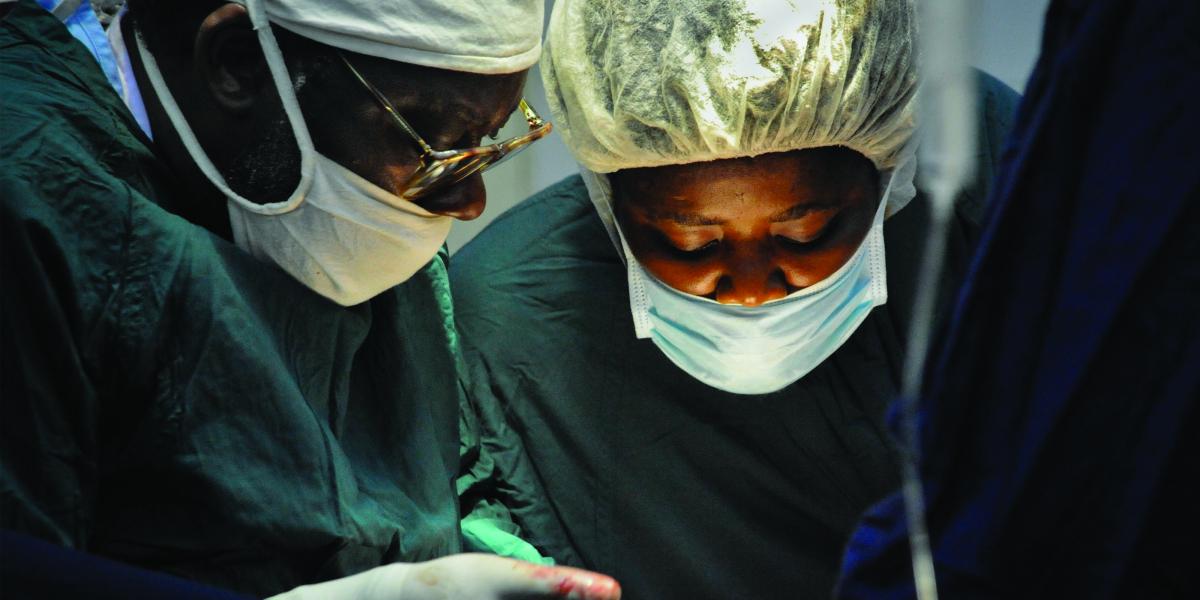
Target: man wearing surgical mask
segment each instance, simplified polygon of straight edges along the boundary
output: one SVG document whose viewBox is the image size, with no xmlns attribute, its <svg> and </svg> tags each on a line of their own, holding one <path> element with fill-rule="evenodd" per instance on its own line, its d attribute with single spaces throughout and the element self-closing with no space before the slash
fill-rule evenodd
<svg viewBox="0 0 1200 600">
<path fill-rule="evenodd" d="M 477 217 L 486 202 L 479 172 L 548 133 L 549 127 L 520 100 L 525 73 L 540 53 L 541 1 L 474 3 L 266 0 L 133 2 L 101 38 L 76 19 L 79 3 L 61 3 L 51 12 L 25 0 L 0 4 L 0 186 L 3 270 L 0 467 L 0 527 L 138 566 L 261 596 L 377 598 L 616 597 L 616 584 L 604 576 L 459 552 L 480 549 L 540 561 L 537 552 L 520 540 L 502 505 L 460 495 L 456 477 L 484 461 L 476 437 L 460 438 L 458 353 L 442 246 L 451 220 Z M 515 111 L 530 124 L 528 133 L 512 140 L 485 142 Z"/>
<path fill-rule="evenodd" d="M 817 598 L 831 595 L 843 545 L 862 511 L 897 485 L 899 472 L 883 413 L 898 387 L 919 254 L 928 224 L 928 201 L 914 186 L 916 64 L 912 0 L 828 1 L 680 0 L 647 4 L 560 0 L 554 6 L 541 67 L 558 128 L 582 171 L 507 212 L 457 255 L 451 274 L 473 394 L 497 461 L 494 492 L 510 506 L 530 541 L 554 558 L 616 575 L 629 598 Z M 949 279 L 960 277 L 978 226 L 990 176 L 1015 105 L 1015 94 L 994 79 L 980 74 L 978 183 L 958 200 L 947 259 Z"/>
</svg>

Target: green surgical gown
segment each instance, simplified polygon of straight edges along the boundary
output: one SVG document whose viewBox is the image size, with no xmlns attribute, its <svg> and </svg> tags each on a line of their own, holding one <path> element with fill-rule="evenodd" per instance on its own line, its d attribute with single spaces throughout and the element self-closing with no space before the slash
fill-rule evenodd
<svg viewBox="0 0 1200 600">
<path fill-rule="evenodd" d="M 635 338 L 623 265 L 577 175 L 548 188 L 503 215 L 454 257 L 451 278 L 472 396 L 495 467 L 490 492 L 510 507 L 533 545 L 561 561 L 606 572 L 618 578 L 628 599 L 710 598 L 721 599 L 823 598 L 831 594 L 844 544 L 863 509 L 899 484 L 895 453 L 884 420 L 884 410 L 897 391 L 919 254 L 929 218 L 924 194 L 885 223 L 889 302 L 875 309 L 844 346 L 805 377 L 779 392 L 757 396 L 734 395 L 705 386 L 672 364 L 651 341 Z M 994 79 L 981 75 L 980 149 L 976 184 L 959 198 L 950 233 L 942 313 L 967 265 L 995 165 L 1015 107 L 1016 93 Z"/>
<path fill-rule="evenodd" d="M 0 303 L 0 526 L 122 561 L 242 591 L 263 595 L 391 562 L 429 559 L 468 548 L 487 549 L 489 542 L 530 558 L 502 505 L 469 495 L 461 510 L 458 492 L 471 487 L 490 464 L 470 426 L 474 417 L 458 410 L 463 397 L 444 255 L 403 284 L 358 307 L 343 308 L 307 290 L 282 272 L 168 211 L 182 193 L 87 51 L 54 18 L 31 2 L 22 2 L 0 24 Z"/>
</svg>

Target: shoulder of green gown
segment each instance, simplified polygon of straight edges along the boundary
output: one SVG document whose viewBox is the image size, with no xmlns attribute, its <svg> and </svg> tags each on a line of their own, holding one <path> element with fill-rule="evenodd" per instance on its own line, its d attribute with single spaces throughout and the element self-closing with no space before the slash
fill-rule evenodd
<svg viewBox="0 0 1200 600">
<path fill-rule="evenodd" d="M 522 265 L 527 259 L 540 257 L 551 251 L 563 251 L 562 245 L 579 246 L 593 241 L 591 236 L 582 233 L 579 227 L 588 228 L 599 224 L 581 176 L 573 174 L 529 197 L 499 216 L 451 258 L 451 270 L 454 277 L 464 271 L 496 270 Z"/>
<path fill-rule="evenodd" d="M 166 166 L 155 156 L 127 108 L 113 90 L 93 57 L 55 17 L 32 2 L 21 2 L 0 23 L 0 86 L 5 98 L 0 104 L 0 180 L 5 190 L 5 210 L 40 222 L 65 242 L 87 243 L 88 239 L 124 251 L 124 238 L 144 222 L 135 216 L 141 203 L 166 194 L 172 187 Z M 106 259 L 106 252 L 85 254 L 93 262 Z"/>
<path fill-rule="evenodd" d="M 956 206 L 959 216 L 976 228 L 980 227 L 985 215 L 992 184 L 1001 159 L 1008 136 L 1013 124 L 1020 97 L 1012 88 L 984 71 L 976 70 L 977 90 L 977 135 L 976 170 L 974 182 L 959 198 Z"/>
<path fill-rule="evenodd" d="M 501 215 L 450 259 L 450 273 L 456 299 L 469 298 L 503 289 L 514 291 L 529 282 L 544 281 L 562 274 L 565 269 L 585 266 L 620 265 L 620 261 L 591 203 L 581 176 L 573 174 L 537 193 Z"/>
<path fill-rule="evenodd" d="M 1020 98 L 1012 89 L 987 73 L 976 71 L 977 95 L 977 143 L 974 180 L 956 198 L 954 209 L 955 217 L 947 233 L 945 263 L 938 313 L 943 314 L 952 304 L 954 291 L 965 274 L 985 219 L 992 185 Z M 914 285 L 918 279 L 919 263 L 930 221 L 929 200 L 922 190 L 918 173 L 918 197 L 908 206 L 890 218 L 885 227 L 889 295 L 888 310 L 894 320 L 897 335 L 902 337 L 907 330 Z"/>
<path fill-rule="evenodd" d="M 65 127 L 84 129 L 99 127 L 106 133 L 103 142 L 109 145 L 148 151 L 139 136 L 140 131 L 133 116 L 113 89 L 96 60 L 56 17 L 33 2 L 18 2 L 0 23 L 0 87 L 4 92 L 3 111 L 7 113 L 0 121 L 5 155 L 9 154 L 10 137 L 16 127 L 34 122 L 53 130 Z M 54 109 L 70 114 L 72 123 L 63 123 L 53 118 L 56 113 Z M 13 119 L 18 115 L 26 118 L 23 123 Z"/>
<path fill-rule="evenodd" d="M 0 104 L 0 199 L 9 251 L 27 256 L 13 260 L 32 260 L 41 266 L 41 277 L 53 278 L 53 287 L 71 295 L 79 319 L 90 327 L 102 312 L 113 313 L 121 303 L 112 299 L 129 297 L 130 234 L 141 223 L 133 207 L 152 190 L 156 160 L 148 147 L 128 129 L 135 123 L 109 85 L 91 54 L 48 12 L 28 1 L 15 5 L 0 23 L 0 88 L 5 96 Z M 5 294 L 33 293 L 26 287 Z"/>
<path fill-rule="evenodd" d="M 998 162 L 1010 131 L 1015 120 L 1016 112 L 1022 96 L 1012 88 L 993 76 L 981 70 L 977 70 L 979 108 L 980 114 L 979 118 L 985 137 L 981 144 L 986 148 L 991 164 Z"/>
</svg>

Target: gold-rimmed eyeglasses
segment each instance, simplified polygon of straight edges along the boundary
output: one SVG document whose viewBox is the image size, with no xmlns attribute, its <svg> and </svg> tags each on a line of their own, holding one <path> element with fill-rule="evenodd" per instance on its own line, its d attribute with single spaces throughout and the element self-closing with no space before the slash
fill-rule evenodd
<svg viewBox="0 0 1200 600">
<path fill-rule="evenodd" d="M 341 61 L 390 117 L 392 122 L 416 143 L 420 151 L 420 165 L 406 183 L 400 195 L 407 200 L 413 200 L 459 182 L 472 175 L 482 172 L 499 164 L 523 150 L 535 141 L 544 137 L 551 131 L 551 124 L 539 117 L 523 98 L 519 101 L 519 107 L 529 126 L 529 131 L 523 135 L 489 145 L 463 149 L 435 150 L 422 138 L 400 114 L 391 102 L 355 68 L 343 53 L 338 52 Z"/>
</svg>

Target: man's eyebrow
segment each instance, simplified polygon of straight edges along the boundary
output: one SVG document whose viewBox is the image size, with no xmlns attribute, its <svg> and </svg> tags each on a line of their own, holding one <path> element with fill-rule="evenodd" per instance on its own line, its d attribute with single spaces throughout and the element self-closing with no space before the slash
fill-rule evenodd
<svg viewBox="0 0 1200 600">
<path fill-rule="evenodd" d="M 519 99 L 510 109 L 506 111 L 498 118 L 498 122 L 494 124 L 489 124 L 489 130 L 483 134 L 488 135 L 494 132 L 498 133 L 502 129 L 505 127 L 512 118 L 513 114 L 517 111 L 519 104 Z M 522 117 L 522 123 L 524 120 Z"/>
<path fill-rule="evenodd" d="M 837 208 L 837 204 L 829 202 L 806 202 L 797 204 L 787 209 L 778 212 L 772 215 L 769 220 L 772 222 L 778 222 L 798 219 L 802 218 L 811 212 L 817 212 L 833 210 Z"/>
<path fill-rule="evenodd" d="M 453 118 L 465 123 L 470 131 L 483 137 L 488 135 L 494 131 L 498 131 L 505 126 L 519 106 L 519 100 L 513 104 L 511 109 L 496 118 L 495 122 L 489 120 L 485 121 L 484 116 L 477 108 L 467 103 L 459 102 L 449 103 L 449 114 Z"/>
</svg>

